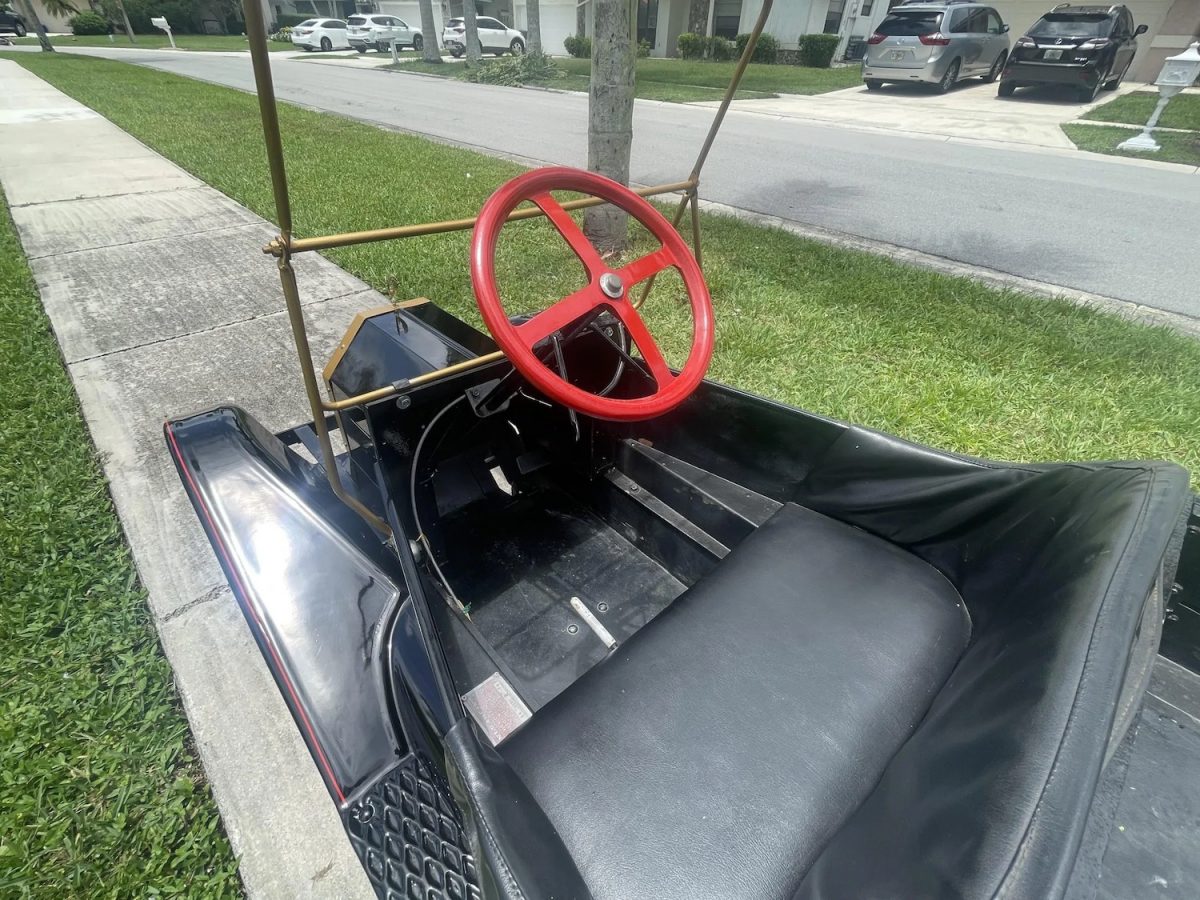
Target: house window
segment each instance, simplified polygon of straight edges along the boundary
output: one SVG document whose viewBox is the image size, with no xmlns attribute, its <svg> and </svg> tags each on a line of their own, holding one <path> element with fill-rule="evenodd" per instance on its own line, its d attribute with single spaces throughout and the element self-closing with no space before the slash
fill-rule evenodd
<svg viewBox="0 0 1200 900">
<path fill-rule="evenodd" d="M 739 31 L 742 9 L 742 0 L 715 0 L 713 12 L 713 34 L 732 40 L 736 38 Z"/>
<path fill-rule="evenodd" d="M 658 16 L 658 0 L 638 0 L 637 38 L 639 42 L 646 41 L 653 48 L 656 44 L 656 31 Z"/>
<path fill-rule="evenodd" d="M 845 0 L 829 0 L 828 9 L 824 29 L 824 33 L 829 34 L 838 34 L 840 29 L 843 14 L 845 5 Z"/>
<path fill-rule="evenodd" d="M 873 0 L 863 0 L 860 10 L 860 15 L 865 17 L 871 14 L 873 6 Z"/>
</svg>

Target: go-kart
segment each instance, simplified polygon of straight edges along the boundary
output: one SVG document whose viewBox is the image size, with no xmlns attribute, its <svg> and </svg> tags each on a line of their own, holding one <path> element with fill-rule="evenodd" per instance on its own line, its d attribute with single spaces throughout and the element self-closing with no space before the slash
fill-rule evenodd
<svg viewBox="0 0 1200 900">
<path fill-rule="evenodd" d="M 1186 719 L 1200 654 L 1190 600 L 1200 589 L 1200 515 L 1184 469 L 1164 462 L 1010 464 L 963 457 L 786 406 L 704 379 L 717 334 L 711 298 L 697 256 L 676 230 L 725 106 L 689 182 L 636 192 L 592 173 L 563 168 L 535 169 L 498 188 L 474 221 L 318 238 L 293 238 L 259 5 L 246 9 L 282 234 L 267 250 L 277 257 L 314 420 L 272 435 L 245 410 L 227 406 L 167 423 L 166 443 L 232 588 L 379 897 L 439 898 L 1029 898 L 1150 895 L 1171 838 L 1158 831 L 1143 863 L 1104 864 L 1119 804 L 1140 802 L 1122 787 L 1139 760 L 1138 724 L 1152 676 L 1157 700 L 1179 705 L 1173 775 L 1155 763 L 1159 787 L 1197 774 L 1200 730 Z M 422 298 L 361 313 L 351 324 L 319 381 L 309 351 L 290 256 L 338 244 L 402 237 L 472 227 L 470 273 L 487 335 Z M 586 270 L 586 286 L 534 315 L 505 308 L 496 286 L 496 250 L 508 229 L 533 216 L 546 218 Z M 641 314 L 650 281 L 668 269 L 681 277 L 692 321 L 687 362 L 671 368 Z M 599 201 L 615 205 L 647 229 L 658 248 L 620 263 L 596 253 L 570 211 Z M 682 188 L 684 196 L 672 224 L 644 196 Z M 1195 873 L 1197 864 L 1179 853 L 1161 871 Z M 770 6 L 767 2 L 744 58 L 749 59 Z M 1121 805 L 1125 823 L 1146 811 Z"/>
</svg>

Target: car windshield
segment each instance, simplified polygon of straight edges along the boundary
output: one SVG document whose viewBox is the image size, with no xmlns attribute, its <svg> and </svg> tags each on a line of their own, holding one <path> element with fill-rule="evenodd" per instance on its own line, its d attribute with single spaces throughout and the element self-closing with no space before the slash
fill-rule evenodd
<svg viewBox="0 0 1200 900">
<path fill-rule="evenodd" d="M 1111 32 L 1112 18 L 1106 14 L 1052 13 L 1044 16 L 1030 28 L 1028 34 L 1033 37 L 1105 37 Z"/>
<path fill-rule="evenodd" d="M 368 19 L 361 16 L 352 16 L 347 19 L 348 25 L 363 25 L 368 24 Z"/>
<path fill-rule="evenodd" d="M 938 31 L 942 18 L 942 13 L 935 11 L 908 11 L 890 13 L 876 29 L 876 33 L 886 36 L 918 36 L 932 33 Z"/>
</svg>

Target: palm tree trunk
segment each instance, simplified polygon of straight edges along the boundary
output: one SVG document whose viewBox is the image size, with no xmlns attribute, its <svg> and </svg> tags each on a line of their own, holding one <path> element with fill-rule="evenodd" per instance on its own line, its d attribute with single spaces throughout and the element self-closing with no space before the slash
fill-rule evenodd
<svg viewBox="0 0 1200 900">
<path fill-rule="evenodd" d="M 120 11 L 122 18 L 125 32 L 131 44 L 135 44 L 136 40 L 134 34 L 123 0 L 115 0 Z"/>
<path fill-rule="evenodd" d="M 23 19 L 32 26 L 37 37 L 42 51 L 47 52 L 55 52 L 54 48 L 50 42 L 45 27 L 41 22 L 31 4 L 25 0 L 16 0 L 16 5 Z"/>
<path fill-rule="evenodd" d="M 593 0 L 592 64 L 589 97 L 588 166 L 591 171 L 598 172 L 623 184 L 628 184 L 634 100 L 635 57 L 632 33 L 636 18 L 636 0 Z M 608 204 L 587 209 L 584 220 L 584 231 L 602 253 L 623 250 L 627 242 L 627 216 Z"/>
<path fill-rule="evenodd" d="M 539 0 L 526 0 L 528 50 L 533 53 L 542 53 L 542 44 L 540 30 L 540 13 Z"/>
<path fill-rule="evenodd" d="M 421 27 L 423 43 L 423 61 L 433 63 L 441 63 L 442 59 L 440 54 L 438 37 L 436 33 L 436 22 L 433 15 L 432 0 L 420 0 L 420 7 Z"/>
<path fill-rule="evenodd" d="M 463 0 L 463 16 L 465 29 L 466 57 L 468 66 L 478 62 L 482 57 L 481 47 L 478 36 L 477 13 L 475 0 Z"/>
</svg>

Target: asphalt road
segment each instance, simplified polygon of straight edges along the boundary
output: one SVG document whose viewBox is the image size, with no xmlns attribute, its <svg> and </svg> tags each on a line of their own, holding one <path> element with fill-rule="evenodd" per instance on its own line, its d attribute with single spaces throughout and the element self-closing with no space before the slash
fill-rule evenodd
<svg viewBox="0 0 1200 900">
<path fill-rule="evenodd" d="M 1091 155 L 1044 153 L 857 130 L 731 111 L 704 171 L 701 197 L 736 207 L 899 245 L 963 262 L 1200 318 L 1200 253 L 1196 244 L 1200 218 L 1200 175 L 1109 160 Z M 275 57 L 272 65 L 278 98 L 527 160 L 582 166 L 586 164 L 586 96 L 479 85 Z M 639 102 L 635 114 L 632 179 L 645 184 L 674 181 L 686 177 L 713 114 L 710 108 Z M 100 51 L 94 52 L 225 85 L 254 90 L 249 55 Z"/>
</svg>

